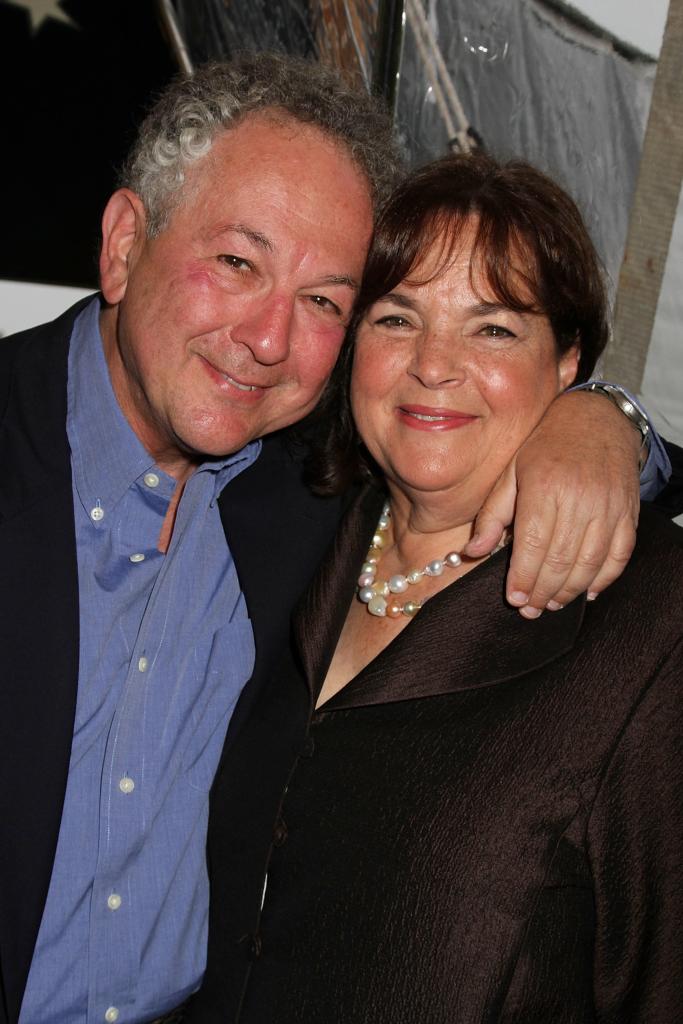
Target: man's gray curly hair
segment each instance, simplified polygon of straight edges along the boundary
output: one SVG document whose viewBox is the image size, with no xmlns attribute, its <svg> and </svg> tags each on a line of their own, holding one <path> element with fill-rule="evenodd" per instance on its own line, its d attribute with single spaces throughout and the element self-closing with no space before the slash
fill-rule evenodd
<svg viewBox="0 0 683 1024">
<path fill-rule="evenodd" d="M 228 63 L 213 63 L 199 67 L 192 76 L 179 76 L 166 88 L 141 125 L 138 136 L 120 176 L 120 185 L 130 188 L 141 197 L 146 211 L 148 236 L 155 237 L 167 226 L 171 213 L 181 199 L 186 170 L 194 162 L 207 155 L 216 136 L 233 127 L 250 112 L 271 110 L 281 112 L 303 123 L 313 125 L 345 146 L 368 180 L 376 208 L 396 182 L 400 161 L 387 111 L 360 86 L 345 83 L 333 68 L 274 53 L 246 54 Z"/>
</svg>

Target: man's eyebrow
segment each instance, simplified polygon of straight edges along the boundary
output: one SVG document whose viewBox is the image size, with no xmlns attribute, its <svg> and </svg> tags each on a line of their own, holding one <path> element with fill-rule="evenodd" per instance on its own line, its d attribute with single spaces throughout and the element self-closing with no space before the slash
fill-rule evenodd
<svg viewBox="0 0 683 1024">
<path fill-rule="evenodd" d="M 246 225 L 239 223 L 227 223 L 219 226 L 212 234 L 212 237 L 216 238 L 227 232 L 237 233 L 243 236 L 253 244 L 259 248 L 272 253 L 274 247 L 269 238 L 260 232 Z"/>
<path fill-rule="evenodd" d="M 329 275 L 319 280 L 319 284 L 325 284 L 346 286 L 355 291 L 357 291 L 359 287 L 359 283 L 354 279 L 346 275 Z"/>
</svg>

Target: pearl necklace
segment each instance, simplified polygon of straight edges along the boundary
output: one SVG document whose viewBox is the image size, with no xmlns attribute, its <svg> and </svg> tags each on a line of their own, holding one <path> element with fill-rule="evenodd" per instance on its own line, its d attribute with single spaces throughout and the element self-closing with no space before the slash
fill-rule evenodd
<svg viewBox="0 0 683 1024">
<path fill-rule="evenodd" d="M 396 574 L 385 580 L 376 580 L 380 556 L 386 542 L 385 535 L 391 524 L 390 506 L 387 502 L 383 507 L 367 558 L 362 567 L 358 582 L 357 596 L 361 602 L 365 604 L 369 613 L 375 616 L 397 618 L 401 615 L 412 617 L 420 610 L 424 602 L 419 600 L 408 600 L 401 604 L 396 595 L 405 594 L 409 587 L 418 583 L 424 577 L 436 577 L 442 575 L 446 567 L 457 568 L 462 562 L 461 556 L 458 552 L 450 551 L 442 558 L 432 560 L 420 569 L 413 569 L 404 574 Z"/>
</svg>

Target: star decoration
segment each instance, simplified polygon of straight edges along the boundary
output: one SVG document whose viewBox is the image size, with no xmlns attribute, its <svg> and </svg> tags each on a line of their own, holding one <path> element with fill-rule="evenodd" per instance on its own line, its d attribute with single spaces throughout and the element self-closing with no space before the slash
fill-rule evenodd
<svg viewBox="0 0 683 1024">
<path fill-rule="evenodd" d="M 46 19 L 51 18 L 62 21 L 74 28 L 80 27 L 59 7 L 59 0 L 10 0 L 15 6 L 19 6 L 28 10 L 31 18 L 31 24 L 33 33 L 35 33 Z"/>
</svg>

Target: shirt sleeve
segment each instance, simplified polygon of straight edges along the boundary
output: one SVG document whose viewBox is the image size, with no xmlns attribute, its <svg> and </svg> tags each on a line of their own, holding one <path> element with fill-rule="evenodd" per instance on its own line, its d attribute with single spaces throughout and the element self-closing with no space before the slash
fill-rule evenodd
<svg viewBox="0 0 683 1024">
<path fill-rule="evenodd" d="M 580 384 L 568 389 L 569 391 L 586 389 L 590 383 L 608 383 L 628 398 L 648 421 L 650 432 L 650 445 L 648 457 L 640 475 L 640 490 L 641 500 L 652 501 L 667 484 L 672 472 L 671 464 L 663 443 L 643 405 L 626 389 L 617 384 L 601 380 L 595 380 Z"/>
</svg>

